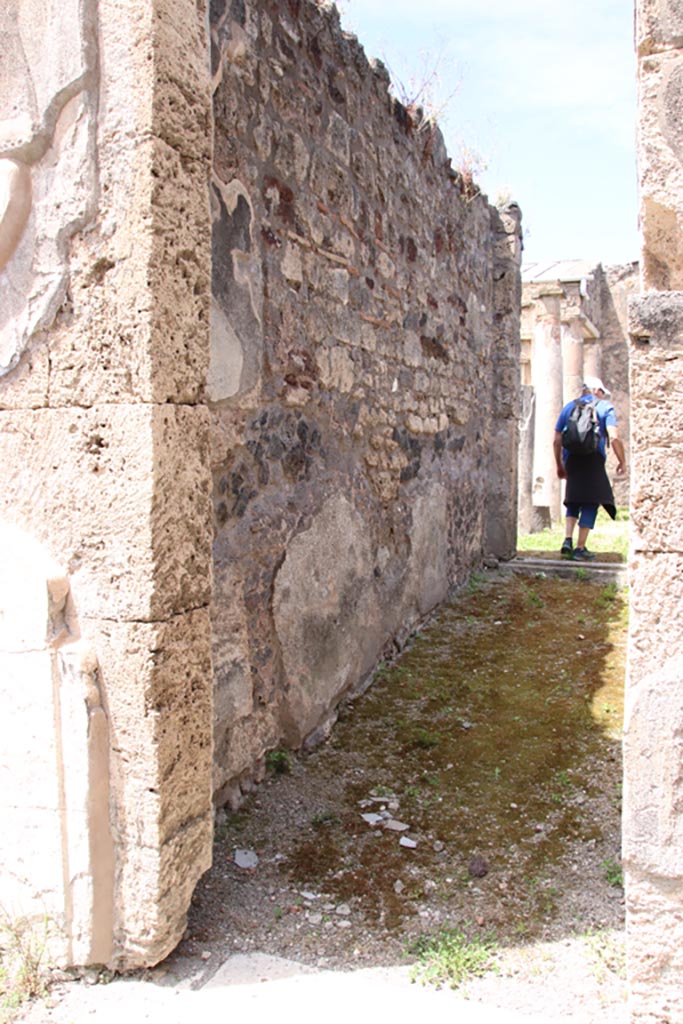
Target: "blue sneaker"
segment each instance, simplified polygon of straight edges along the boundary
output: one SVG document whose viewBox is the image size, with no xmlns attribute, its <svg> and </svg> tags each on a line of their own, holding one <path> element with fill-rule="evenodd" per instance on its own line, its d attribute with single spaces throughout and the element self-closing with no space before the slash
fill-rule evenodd
<svg viewBox="0 0 683 1024">
<path fill-rule="evenodd" d="M 596 559 L 596 555 L 585 547 L 581 548 L 577 547 L 574 551 L 572 557 L 573 560 L 584 561 L 592 561 Z"/>
<path fill-rule="evenodd" d="M 562 558 L 571 559 L 573 552 L 573 544 L 571 538 L 566 538 L 563 542 L 561 547 L 560 552 Z"/>
</svg>

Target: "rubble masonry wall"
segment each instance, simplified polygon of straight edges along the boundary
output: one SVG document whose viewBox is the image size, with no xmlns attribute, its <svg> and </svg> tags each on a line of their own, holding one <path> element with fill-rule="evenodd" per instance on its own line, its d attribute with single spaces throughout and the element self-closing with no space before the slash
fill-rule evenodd
<svg viewBox="0 0 683 1024">
<path fill-rule="evenodd" d="M 336 10 L 306 0 L 223 2 L 211 4 L 214 99 L 212 357 L 208 380 L 215 518 L 213 626 L 216 685 L 216 802 L 237 805 L 272 747 L 313 742 L 329 729 L 339 697 L 364 685 L 385 649 L 403 636 L 489 553 L 510 557 L 515 551 L 520 219 L 516 205 L 498 212 L 450 166 L 440 132 L 390 98 L 385 68 L 369 62 L 357 40 L 341 31 Z"/>
</svg>

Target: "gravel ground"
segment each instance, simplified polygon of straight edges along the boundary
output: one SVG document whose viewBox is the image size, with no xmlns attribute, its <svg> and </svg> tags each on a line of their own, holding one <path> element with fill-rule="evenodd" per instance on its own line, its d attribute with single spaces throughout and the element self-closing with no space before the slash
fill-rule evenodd
<svg viewBox="0 0 683 1024">
<path fill-rule="evenodd" d="M 494 769 L 474 773 L 469 790 L 446 742 L 431 741 L 423 723 L 439 719 L 432 703 L 425 703 L 427 664 L 417 645 L 341 717 L 330 741 L 306 756 L 287 756 L 271 764 L 288 770 L 270 775 L 238 812 L 218 815 L 213 867 L 196 890 L 183 943 L 164 963 L 133 978 L 164 989 L 202 991 L 234 964 L 244 963 L 252 981 L 277 977 L 279 963 L 296 963 L 298 971 L 359 973 L 382 969 L 406 985 L 419 955 L 417 944 L 447 928 L 459 932 L 469 944 L 490 943 L 492 956 L 487 973 L 467 979 L 457 990 L 473 1007 L 497 1007 L 513 1013 L 591 1024 L 620 1024 L 627 1020 L 623 923 L 624 907 L 619 872 L 620 814 L 618 798 L 621 770 L 618 729 L 586 727 L 590 740 L 571 746 L 555 728 L 549 729 L 556 764 L 546 766 L 543 786 L 513 773 L 514 752 L 493 736 Z M 482 704 L 481 694 L 498 695 L 468 660 L 468 642 L 500 680 L 511 664 L 509 652 L 568 628 L 563 650 L 570 646 L 582 663 L 601 657 L 601 686 L 610 674 L 623 677 L 626 622 L 614 593 L 596 606 L 594 634 L 583 620 L 587 604 L 601 597 L 597 588 L 563 583 L 569 601 L 579 597 L 579 628 L 566 608 L 559 610 L 557 582 L 490 578 L 422 630 L 427 651 L 443 650 L 445 634 L 457 647 L 455 662 L 479 682 L 458 711 L 458 741 L 467 760 L 467 744 L 491 725 L 500 711 Z M 79 982 L 54 985 L 49 1005 L 35 1004 L 20 1018 L 30 1024 L 83 1019 L 97 1004 L 98 976 L 92 972 Z M 569 677 L 572 701 L 612 710 L 595 689 L 579 694 L 571 666 L 557 663 L 541 704 L 548 708 Z M 406 719 L 406 700 L 415 705 L 410 688 L 418 676 L 425 719 Z M 503 628 L 519 631 L 502 639 L 507 652 L 497 661 L 491 635 L 502 636 Z M 434 736 L 452 735 L 455 727 L 450 719 Z M 511 777 L 511 791 L 502 788 L 499 768 Z M 524 722 L 517 733 L 521 741 L 533 726 Z M 412 746 L 400 743 L 401 730 L 413 737 Z M 130 984 L 130 977 L 105 987 Z M 512 733 L 504 720 L 501 736 Z"/>
</svg>

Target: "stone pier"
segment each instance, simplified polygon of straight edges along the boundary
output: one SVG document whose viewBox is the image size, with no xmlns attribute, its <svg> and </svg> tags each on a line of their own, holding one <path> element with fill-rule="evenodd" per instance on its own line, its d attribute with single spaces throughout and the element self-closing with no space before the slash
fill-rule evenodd
<svg viewBox="0 0 683 1024">
<path fill-rule="evenodd" d="M 642 295 L 630 300 L 632 426 L 633 436 L 631 611 L 625 722 L 624 857 L 626 888 L 630 1018 L 633 1024 L 683 1021 L 683 628 L 680 620 L 683 603 L 683 369 L 683 151 L 681 144 L 683 61 L 683 8 L 663 0 L 638 0 L 636 7 L 639 101 L 638 161 L 640 180 L 640 221 L 642 236 Z"/>
</svg>

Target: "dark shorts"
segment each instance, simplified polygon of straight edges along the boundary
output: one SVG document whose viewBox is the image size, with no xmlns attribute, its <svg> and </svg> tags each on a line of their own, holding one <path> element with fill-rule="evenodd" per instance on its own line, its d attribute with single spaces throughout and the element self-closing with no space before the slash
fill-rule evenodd
<svg viewBox="0 0 683 1024">
<path fill-rule="evenodd" d="M 599 506 L 591 504 L 581 505 L 566 503 L 566 517 L 578 519 L 579 526 L 593 529 L 596 521 Z"/>
</svg>

